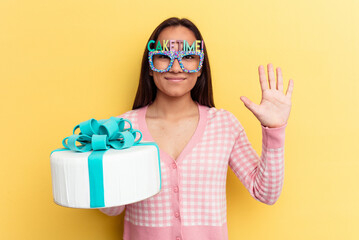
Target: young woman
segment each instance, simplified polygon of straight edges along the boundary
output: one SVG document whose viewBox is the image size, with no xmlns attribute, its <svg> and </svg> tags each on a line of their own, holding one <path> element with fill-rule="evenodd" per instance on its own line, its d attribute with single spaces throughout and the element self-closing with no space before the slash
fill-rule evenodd
<svg viewBox="0 0 359 240">
<path fill-rule="evenodd" d="M 125 216 L 124 239 L 173 240 L 200 240 L 209 239 L 224 240 L 228 238 L 226 215 L 226 181 L 228 165 L 231 168 L 253 198 L 268 205 L 274 204 L 280 196 L 284 177 L 284 146 L 285 130 L 291 107 L 291 96 L 294 82 L 290 80 L 286 94 L 283 93 L 283 83 L 281 70 L 277 67 L 277 85 L 274 76 L 272 64 L 268 65 L 269 87 L 263 66 L 259 66 L 259 75 L 262 92 L 262 100 L 259 106 L 244 97 L 240 98 L 261 123 L 262 133 L 262 153 L 260 158 L 252 147 L 241 124 L 233 114 L 223 109 L 215 109 L 213 100 L 210 67 L 205 44 L 202 52 L 184 51 L 184 41 L 193 46 L 194 41 L 203 39 L 197 27 L 187 19 L 169 18 L 160 24 L 151 35 L 153 54 L 149 49 L 150 44 L 147 45 L 143 57 L 139 85 L 134 103 L 133 109 L 119 116 L 130 120 L 135 128 L 142 132 L 144 141 L 152 141 L 157 143 L 160 150 L 162 185 L 161 193 L 139 202 L 123 206 L 100 209 L 103 213 L 111 216 L 118 215 L 126 208 Z M 162 45 L 166 40 L 176 40 L 171 49 L 175 54 L 164 51 L 154 51 L 159 41 Z"/>
</svg>

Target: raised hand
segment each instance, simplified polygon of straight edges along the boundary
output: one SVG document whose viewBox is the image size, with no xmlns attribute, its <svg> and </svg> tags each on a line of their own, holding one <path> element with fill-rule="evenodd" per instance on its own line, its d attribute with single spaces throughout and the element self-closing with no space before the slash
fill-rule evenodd
<svg viewBox="0 0 359 240">
<path fill-rule="evenodd" d="M 268 64 L 267 66 L 269 82 L 269 88 L 266 77 L 264 68 L 261 64 L 258 68 L 259 74 L 259 78 L 262 91 L 262 97 L 260 105 L 255 104 L 246 97 L 242 95 L 240 98 L 248 109 L 255 115 L 262 125 L 270 128 L 274 128 L 282 126 L 286 124 L 288 120 L 291 108 L 291 98 L 294 84 L 292 79 L 289 80 L 288 87 L 285 95 L 283 92 L 283 82 L 281 69 L 279 67 L 276 69 L 277 77 L 277 82 L 276 82 L 273 70 L 273 64 Z"/>
</svg>

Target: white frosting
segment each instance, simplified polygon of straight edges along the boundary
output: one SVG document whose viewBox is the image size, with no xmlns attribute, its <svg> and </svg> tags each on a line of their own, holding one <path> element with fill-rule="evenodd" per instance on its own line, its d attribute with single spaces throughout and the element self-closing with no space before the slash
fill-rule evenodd
<svg viewBox="0 0 359 240">
<path fill-rule="evenodd" d="M 156 146 L 152 145 L 136 145 L 129 148 L 120 150 L 110 149 L 103 155 L 103 173 L 104 193 L 105 207 L 119 206 L 143 200 L 152 196 L 160 192 L 160 163 L 158 158 L 159 154 Z M 90 208 L 90 196 L 88 166 L 88 156 L 93 152 L 87 152 L 83 153 L 70 151 L 57 151 L 52 153 L 50 157 L 53 193 L 55 203 L 63 206 L 77 208 Z"/>
</svg>

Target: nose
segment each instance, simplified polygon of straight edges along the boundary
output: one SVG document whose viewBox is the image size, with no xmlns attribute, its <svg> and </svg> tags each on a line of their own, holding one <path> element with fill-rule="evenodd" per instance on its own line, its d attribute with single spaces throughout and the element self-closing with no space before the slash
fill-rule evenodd
<svg viewBox="0 0 359 240">
<path fill-rule="evenodd" d="M 175 59 L 174 60 L 174 61 L 169 71 L 170 72 L 175 72 L 175 73 L 179 72 L 183 72 L 182 68 L 181 67 L 177 58 Z"/>
</svg>

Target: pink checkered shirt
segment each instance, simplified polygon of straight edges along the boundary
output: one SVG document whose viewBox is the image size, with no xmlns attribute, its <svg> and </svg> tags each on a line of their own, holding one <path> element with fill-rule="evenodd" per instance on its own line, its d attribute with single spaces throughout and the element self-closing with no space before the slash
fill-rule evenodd
<svg viewBox="0 0 359 240">
<path fill-rule="evenodd" d="M 123 240 L 228 240 L 227 224 L 226 185 L 227 170 L 229 166 L 244 185 L 252 197 L 258 201 L 270 205 L 274 204 L 278 199 L 281 193 L 284 179 L 284 145 L 286 124 L 277 128 L 267 128 L 262 125 L 262 154 L 260 158 L 249 142 L 243 127 L 234 115 L 226 110 L 207 107 L 196 102 L 198 106 L 200 115 L 199 122 L 194 134 L 179 156 L 176 161 L 168 154 L 160 149 L 162 188 L 158 194 L 145 200 L 123 206 L 99 209 L 104 213 L 110 216 L 118 215 L 126 208 Z M 148 130 L 145 118 L 148 105 L 144 107 L 129 111 L 119 116 L 130 120 L 134 128 L 142 132 L 144 141 L 154 141 Z"/>
</svg>

